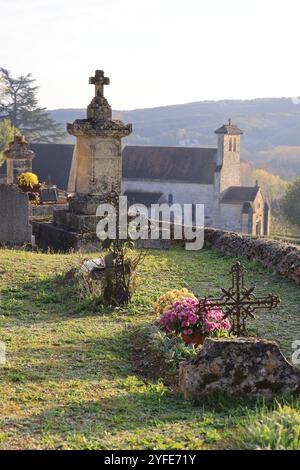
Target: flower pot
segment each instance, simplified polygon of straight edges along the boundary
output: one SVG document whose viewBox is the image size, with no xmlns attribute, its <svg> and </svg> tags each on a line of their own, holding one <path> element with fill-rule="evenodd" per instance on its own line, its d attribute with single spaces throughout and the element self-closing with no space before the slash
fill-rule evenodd
<svg viewBox="0 0 300 470">
<path fill-rule="evenodd" d="M 194 332 L 193 334 L 189 335 L 182 333 L 182 338 L 186 345 L 193 344 L 196 349 L 201 343 L 202 345 L 205 339 L 205 335 L 201 332 Z"/>
</svg>

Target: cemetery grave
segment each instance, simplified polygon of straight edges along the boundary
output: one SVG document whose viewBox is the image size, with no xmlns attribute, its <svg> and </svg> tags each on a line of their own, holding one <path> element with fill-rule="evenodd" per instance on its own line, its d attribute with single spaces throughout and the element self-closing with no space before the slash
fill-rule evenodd
<svg viewBox="0 0 300 470">
<path fill-rule="evenodd" d="M 179 364 L 166 363 L 166 368 L 160 367 L 158 359 L 164 362 L 165 336 L 161 338 L 156 350 L 144 331 L 150 331 L 154 323 L 153 304 L 160 295 L 171 289 L 186 288 L 198 297 L 218 298 L 221 287 L 230 287 L 228 273 L 237 259 L 207 249 L 196 252 L 187 252 L 177 247 L 167 251 L 150 251 L 140 269 L 140 284 L 130 305 L 115 308 L 102 305 L 98 298 L 91 296 L 80 300 L 76 283 L 65 274 L 81 265 L 88 256 L 77 254 L 62 255 L 4 249 L 0 249 L 0 339 L 6 343 L 7 362 L 0 367 L 1 412 L 0 417 L 0 448 L 7 449 L 141 449 L 164 449 L 299 448 L 300 401 L 297 397 L 281 397 L 265 401 L 260 398 L 241 396 L 229 398 L 225 396 L 203 397 L 197 403 L 184 400 L 175 380 L 168 380 L 166 369 L 177 368 Z M 257 285 L 257 297 L 265 298 L 272 291 L 283 300 L 278 308 L 267 312 L 258 310 L 255 318 L 249 321 L 249 333 L 265 339 L 277 341 L 284 355 L 290 360 L 293 353 L 292 342 L 300 338 L 299 314 L 300 300 L 299 286 L 262 267 L 255 262 L 242 259 L 248 271 L 247 285 Z M 188 355 L 193 353 L 189 348 L 185 348 Z M 90 259 L 100 255 L 89 254 Z"/>
</svg>

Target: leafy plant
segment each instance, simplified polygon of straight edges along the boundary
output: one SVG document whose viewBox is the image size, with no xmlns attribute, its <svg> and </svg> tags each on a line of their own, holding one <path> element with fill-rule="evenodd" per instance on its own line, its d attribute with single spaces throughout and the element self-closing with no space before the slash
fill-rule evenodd
<svg viewBox="0 0 300 470">
<path fill-rule="evenodd" d="M 144 336 L 150 348 L 156 352 L 162 359 L 166 366 L 170 367 L 172 371 L 176 371 L 178 369 L 180 362 L 191 358 L 195 356 L 200 351 L 193 348 L 188 348 L 179 337 L 175 336 L 166 336 L 164 332 L 156 325 L 148 325 L 142 329 L 140 333 Z"/>
</svg>

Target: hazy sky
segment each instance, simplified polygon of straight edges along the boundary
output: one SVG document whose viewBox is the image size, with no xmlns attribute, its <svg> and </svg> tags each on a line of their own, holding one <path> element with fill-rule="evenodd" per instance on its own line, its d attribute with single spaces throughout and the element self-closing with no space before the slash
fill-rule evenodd
<svg viewBox="0 0 300 470">
<path fill-rule="evenodd" d="M 300 29 L 300 0 L 26 0 L 0 0 L 1 27 L 0 32 L 0 66 L 10 69 L 15 74 L 33 73 L 40 87 L 39 95 L 41 104 L 49 108 L 76 107 L 86 107 L 92 96 L 94 88 L 87 83 L 96 68 L 104 69 L 106 74 L 111 78 L 111 85 L 106 88 L 106 95 L 115 109 L 126 109 L 156 106 L 206 100 L 265 97 L 300 96 L 300 70 L 299 61 Z"/>
</svg>

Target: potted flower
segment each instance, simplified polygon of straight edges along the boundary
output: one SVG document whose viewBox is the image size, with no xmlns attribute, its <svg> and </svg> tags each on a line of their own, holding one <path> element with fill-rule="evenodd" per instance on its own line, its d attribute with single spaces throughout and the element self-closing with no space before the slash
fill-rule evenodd
<svg viewBox="0 0 300 470">
<path fill-rule="evenodd" d="M 231 325 L 227 318 L 224 318 L 224 314 L 221 308 L 212 305 L 205 299 L 200 299 L 186 298 L 182 300 L 174 302 L 171 308 L 165 311 L 160 318 L 160 323 L 168 335 L 169 334 L 181 334 L 183 341 L 187 344 L 193 344 L 197 347 L 204 342 L 205 337 L 215 335 L 221 331 L 229 332 Z"/>
<path fill-rule="evenodd" d="M 185 299 L 187 298 L 191 298 L 195 300 L 197 300 L 197 298 L 190 292 L 185 288 L 181 288 L 183 289 L 176 289 L 167 291 L 167 292 L 160 297 L 154 305 L 154 310 L 155 316 L 162 315 L 165 311 L 169 310 L 176 301 L 180 301 Z"/>
</svg>

